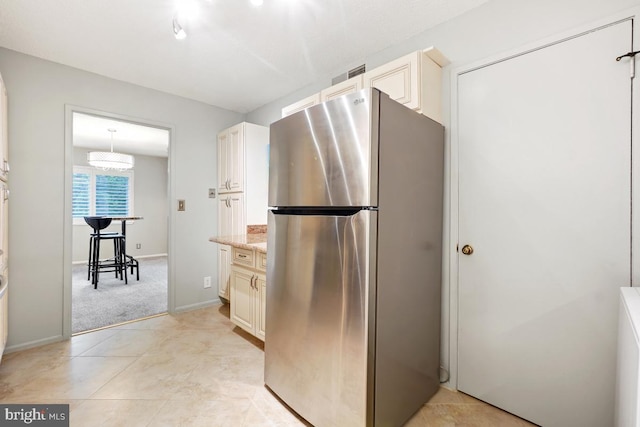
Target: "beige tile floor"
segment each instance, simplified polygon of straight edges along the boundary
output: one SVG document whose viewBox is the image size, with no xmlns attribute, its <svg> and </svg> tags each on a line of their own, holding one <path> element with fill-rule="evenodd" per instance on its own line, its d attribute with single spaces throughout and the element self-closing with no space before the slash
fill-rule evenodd
<svg viewBox="0 0 640 427">
<path fill-rule="evenodd" d="M 263 346 L 261 342 L 237 328 L 229 321 L 228 307 L 219 305 L 186 313 L 157 317 L 76 336 L 70 340 L 20 352 L 6 354 L 0 366 L 0 403 L 70 403 L 70 426 L 183 426 L 188 427 L 207 426 L 305 426 L 304 422 L 292 413 L 263 387 Z M 406 425 L 412 427 L 427 426 L 532 426 L 527 422 L 463 394 L 442 388 Z"/>
</svg>

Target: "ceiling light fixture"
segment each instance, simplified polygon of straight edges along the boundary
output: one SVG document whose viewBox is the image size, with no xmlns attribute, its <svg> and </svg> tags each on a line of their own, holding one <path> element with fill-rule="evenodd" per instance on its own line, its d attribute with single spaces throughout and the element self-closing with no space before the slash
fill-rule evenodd
<svg viewBox="0 0 640 427">
<path fill-rule="evenodd" d="M 264 0 L 250 0 L 250 2 L 253 6 L 258 7 L 264 4 Z"/>
<path fill-rule="evenodd" d="M 173 31 L 176 38 L 176 39 L 181 40 L 185 38 L 186 38 L 187 34 L 179 23 L 176 17 L 174 17 L 173 20 Z"/>
<path fill-rule="evenodd" d="M 87 160 L 90 165 L 103 170 L 119 170 L 121 171 L 133 168 L 134 164 L 134 157 L 128 154 L 113 152 L 113 135 L 118 130 L 111 128 L 107 129 L 111 134 L 111 152 L 89 152 L 87 155 Z"/>
</svg>

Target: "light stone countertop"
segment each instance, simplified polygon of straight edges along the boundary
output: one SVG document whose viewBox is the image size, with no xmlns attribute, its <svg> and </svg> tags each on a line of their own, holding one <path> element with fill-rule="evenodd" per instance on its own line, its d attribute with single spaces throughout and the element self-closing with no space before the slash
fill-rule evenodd
<svg viewBox="0 0 640 427">
<path fill-rule="evenodd" d="M 209 241 L 213 242 L 251 250 L 255 249 L 259 252 L 266 253 L 267 249 L 267 233 L 253 233 L 251 234 L 223 236 L 218 236 L 210 237 Z"/>
</svg>

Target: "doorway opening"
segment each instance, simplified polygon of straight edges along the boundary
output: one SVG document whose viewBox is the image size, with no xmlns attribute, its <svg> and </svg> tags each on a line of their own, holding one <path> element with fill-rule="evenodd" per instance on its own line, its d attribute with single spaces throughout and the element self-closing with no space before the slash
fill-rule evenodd
<svg viewBox="0 0 640 427">
<path fill-rule="evenodd" d="M 89 331 L 165 313 L 169 310 L 169 276 L 168 272 L 169 244 L 169 153 L 170 129 L 133 121 L 122 118 L 81 111 L 71 111 L 71 165 L 71 244 L 70 305 L 71 310 L 70 335 Z M 136 269 L 131 268 L 126 277 L 114 271 L 98 272 L 96 281 L 89 267 L 91 233 L 95 232 L 84 219 L 89 216 L 113 217 L 111 224 L 101 232 L 124 234 L 124 251 L 128 259 L 135 263 Z M 134 157 L 134 166 L 129 169 L 124 167 L 106 168 L 89 164 L 89 153 L 113 152 Z M 99 259 L 104 262 L 115 256 L 113 240 L 100 241 Z M 127 220 L 117 220 L 124 216 Z"/>
</svg>

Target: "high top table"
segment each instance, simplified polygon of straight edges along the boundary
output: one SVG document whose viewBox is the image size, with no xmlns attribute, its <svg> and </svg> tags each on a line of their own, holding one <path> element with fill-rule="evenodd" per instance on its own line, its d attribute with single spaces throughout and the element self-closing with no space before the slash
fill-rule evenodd
<svg viewBox="0 0 640 427">
<path fill-rule="evenodd" d="M 133 269 L 136 268 L 136 279 L 139 280 L 139 265 L 138 261 L 126 252 L 126 225 L 127 221 L 132 221 L 141 220 L 144 218 L 140 216 L 105 216 L 105 218 L 111 218 L 112 221 L 121 221 L 121 234 L 125 237 L 122 250 L 125 255 L 125 268 L 130 267 L 131 269 L 131 274 L 133 274 Z"/>
</svg>

